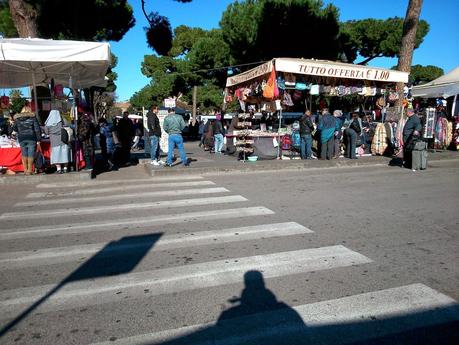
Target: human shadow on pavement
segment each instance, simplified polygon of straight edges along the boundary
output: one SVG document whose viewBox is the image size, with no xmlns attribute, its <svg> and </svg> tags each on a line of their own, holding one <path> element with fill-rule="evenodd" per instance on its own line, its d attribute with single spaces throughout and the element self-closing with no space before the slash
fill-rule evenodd
<svg viewBox="0 0 459 345">
<path fill-rule="evenodd" d="M 266 288 L 262 273 L 258 271 L 247 271 L 244 276 L 245 287 L 239 298 L 228 301 L 239 304 L 221 313 L 216 322 L 186 327 L 153 334 L 150 340 L 143 339 L 142 344 L 159 345 L 297 345 L 333 345 L 338 344 L 361 345 L 391 345 L 395 344 L 406 345 L 455 345 L 459 336 L 459 307 L 457 303 L 447 303 L 435 308 L 415 308 L 410 313 L 392 312 L 382 316 L 377 316 L 380 308 L 384 309 L 385 305 L 378 305 L 370 315 L 366 312 L 359 312 L 359 306 L 345 303 L 337 304 L 333 301 L 318 302 L 293 308 L 278 300 L 272 292 Z M 120 339 L 120 345 L 124 340 Z M 368 314 L 364 316 L 359 313 Z"/>
<path fill-rule="evenodd" d="M 0 330 L 0 337 L 4 336 L 9 330 L 18 324 L 37 308 L 61 289 L 67 284 L 78 281 L 98 278 L 125 274 L 131 272 L 145 256 L 159 239 L 163 233 L 154 233 L 156 234 L 137 235 L 124 237 L 119 240 L 110 242 L 56 286 L 42 297 L 35 302 L 18 316 L 11 321 Z"/>
</svg>

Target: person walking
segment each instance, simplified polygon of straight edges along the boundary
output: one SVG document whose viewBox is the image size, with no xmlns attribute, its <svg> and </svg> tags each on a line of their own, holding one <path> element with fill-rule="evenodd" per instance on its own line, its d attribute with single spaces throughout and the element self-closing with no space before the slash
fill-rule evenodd
<svg viewBox="0 0 459 345">
<path fill-rule="evenodd" d="M 163 124 L 163 128 L 169 136 L 168 141 L 168 154 L 167 159 L 166 166 L 171 167 L 172 165 L 173 153 L 176 146 L 179 151 L 183 166 L 190 166 L 184 149 L 183 141 L 182 132 L 186 125 L 183 117 L 175 113 L 173 109 L 169 109 L 168 114 L 165 119 Z"/>
<path fill-rule="evenodd" d="M 311 111 L 307 109 L 304 115 L 300 119 L 299 123 L 300 127 L 300 153 L 301 159 L 312 159 L 312 133 L 314 129 L 314 125 L 311 119 Z"/>
<path fill-rule="evenodd" d="M 216 113 L 216 119 L 213 125 L 214 145 L 214 152 L 217 154 L 221 154 L 224 142 L 224 131 L 221 120 L 221 115 L 218 113 Z"/>
<path fill-rule="evenodd" d="M 121 146 L 121 165 L 130 165 L 130 152 L 133 139 L 134 135 L 134 127 L 132 122 L 129 118 L 129 112 L 125 111 L 122 118 L 118 122 L 116 130 L 118 139 Z"/>
<path fill-rule="evenodd" d="M 59 110 L 51 110 L 45 123 L 45 134 L 49 135 L 50 141 L 51 151 L 50 164 L 56 166 L 57 172 L 59 174 L 66 173 L 68 163 L 72 161 L 71 156 L 71 151 L 69 145 L 63 142 L 61 132 L 63 128 L 63 121 L 60 114 Z"/>
<path fill-rule="evenodd" d="M 346 140 L 346 149 L 345 156 L 350 159 L 357 159 L 356 154 L 356 146 L 357 138 L 361 135 L 362 129 L 362 124 L 361 120 L 358 115 L 358 113 L 353 113 L 348 128 L 345 129 L 344 133 Z"/>
<path fill-rule="evenodd" d="M 422 129 L 422 125 L 420 120 L 418 116 L 414 112 L 411 108 L 407 110 L 407 114 L 408 119 L 404 126 L 403 131 L 403 158 L 405 167 L 411 169 L 412 167 L 412 153 L 415 142 L 420 136 Z"/>
<path fill-rule="evenodd" d="M 160 160 L 160 144 L 159 146 L 161 135 L 161 129 L 159 119 L 157 115 L 158 110 L 157 106 L 152 106 L 151 110 L 147 114 L 147 120 L 148 132 L 150 140 L 150 149 L 151 165 L 157 166 L 165 164 L 164 162 Z"/>
<path fill-rule="evenodd" d="M 336 124 L 337 122 L 335 117 L 330 114 L 328 109 L 324 108 L 322 111 L 322 114 L 319 119 L 318 129 L 320 130 L 321 150 L 320 159 L 325 159 L 329 160 L 333 157 L 334 143 L 334 134 L 336 130 Z"/>
<path fill-rule="evenodd" d="M 24 167 L 24 175 L 31 175 L 33 171 L 34 156 L 35 152 L 39 146 L 41 138 L 41 131 L 40 126 L 36 117 L 29 106 L 24 106 L 20 113 L 14 115 L 13 131 L 17 132 L 18 139 L 21 149 L 22 159 L 22 163 Z"/>
</svg>

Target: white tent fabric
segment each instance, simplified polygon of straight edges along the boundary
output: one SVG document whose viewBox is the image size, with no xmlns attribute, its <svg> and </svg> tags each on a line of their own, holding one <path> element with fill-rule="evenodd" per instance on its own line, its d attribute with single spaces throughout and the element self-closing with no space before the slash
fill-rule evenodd
<svg viewBox="0 0 459 345">
<path fill-rule="evenodd" d="M 227 78 L 226 86 L 229 87 L 243 83 L 269 73 L 274 65 L 277 72 L 282 72 L 331 78 L 353 79 L 374 81 L 386 83 L 404 82 L 408 82 L 409 73 L 374 67 L 342 63 L 323 60 L 314 60 L 294 58 L 276 58 L 243 73 Z"/>
<path fill-rule="evenodd" d="M 428 83 L 422 85 L 414 86 L 412 90 L 413 97 L 435 98 L 440 97 L 447 98 L 459 94 L 459 66 L 450 72 Z"/>
<path fill-rule="evenodd" d="M 0 39 L 0 88 L 9 88 L 24 87 L 34 84 L 49 83 L 53 77 L 55 84 L 81 89 L 93 86 L 106 86 L 105 75 L 110 63 L 110 47 L 108 43 L 58 40 L 49 40 L 33 38 L 20 38 L 18 39 Z"/>
</svg>

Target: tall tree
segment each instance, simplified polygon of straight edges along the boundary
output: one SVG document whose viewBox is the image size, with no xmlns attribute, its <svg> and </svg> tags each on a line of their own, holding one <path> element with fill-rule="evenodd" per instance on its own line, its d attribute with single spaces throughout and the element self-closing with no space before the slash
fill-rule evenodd
<svg viewBox="0 0 459 345">
<path fill-rule="evenodd" d="M 3 36 L 4 38 L 11 37 L 17 37 L 18 34 L 10 13 L 9 7 L 8 0 L 0 0 L 0 36 Z"/>
<path fill-rule="evenodd" d="M 380 57 L 394 57 L 399 55 L 402 40 L 403 22 L 402 18 L 395 17 L 386 19 L 373 19 L 353 20 L 347 21 L 341 24 L 341 38 L 347 62 L 354 62 L 358 54 L 365 59 L 359 64 L 366 64 L 375 58 Z M 425 21 L 421 19 L 415 37 L 414 49 L 419 47 L 429 30 L 429 24 Z"/>
<path fill-rule="evenodd" d="M 403 27 L 403 32 L 398 63 L 397 68 L 400 71 L 406 72 L 410 72 L 413 54 L 413 51 L 415 46 L 416 34 L 419 21 L 420 14 L 422 6 L 422 0 L 409 0 L 409 1 Z M 397 83 L 396 88 L 399 94 L 399 99 L 396 105 L 401 107 L 403 99 L 403 95 L 404 83 Z"/>
<path fill-rule="evenodd" d="M 105 40 L 119 41 L 123 36 L 136 23 L 133 14 L 133 10 L 126 0 L 75 0 L 71 1 L 49 0 L 9 0 L 9 7 L 13 21 L 20 37 L 35 37 L 59 39 L 94 40 L 98 41 Z M 61 18 L 65 13 L 65 20 L 55 20 Z"/>
<path fill-rule="evenodd" d="M 424 66 L 418 64 L 416 65 L 412 65 L 411 68 L 409 78 L 409 82 L 414 85 L 418 85 L 424 83 L 426 83 L 438 78 L 444 74 L 444 70 L 437 66 L 430 65 Z M 398 66 L 394 66 L 390 69 L 396 70 Z"/>
<path fill-rule="evenodd" d="M 144 28 L 146 34 L 147 40 L 147 44 L 153 49 L 160 55 L 165 55 L 169 52 L 172 47 L 172 43 L 173 37 L 172 30 L 169 19 L 166 17 L 161 15 L 157 12 L 153 11 L 148 14 L 145 7 L 146 3 L 145 0 L 141 0 L 142 10 L 150 26 Z M 184 3 L 188 3 L 193 0 L 175 0 L 173 1 Z"/>
<path fill-rule="evenodd" d="M 220 23 L 223 33 L 223 37 L 229 46 L 232 54 L 236 61 L 241 63 L 265 60 L 280 56 L 314 58 L 334 60 L 339 57 L 339 34 L 338 9 L 330 4 L 325 6 L 321 0 L 250 0 L 243 2 L 237 2 L 230 4 L 222 16 Z"/>
</svg>

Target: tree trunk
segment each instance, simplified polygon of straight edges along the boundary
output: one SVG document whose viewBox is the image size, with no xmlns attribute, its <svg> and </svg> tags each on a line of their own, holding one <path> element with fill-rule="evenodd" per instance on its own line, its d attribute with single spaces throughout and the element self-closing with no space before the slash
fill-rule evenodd
<svg viewBox="0 0 459 345">
<path fill-rule="evenodd" d="M 12 19 L 19 35 L 19 37 L 24 38 L 30 37 L 35 38 L 38 36 L 37 23 L 36 24 L 37 16 L 37 11 L 34 7 L 23 0 L 9 0 L 9 6 Z"/>
<path fill-rule="evenodd" d="M 422 4 L 422 0 L 409 0 L 409 2 L 404 22 L 400 53 L 397 68 L 397 70 L 410 73 L 416 35 Z M 397 108 L 403 105 L 404 94 L 403 96 L 404 83 L 397 83 L 396 88 L 399 95 L 399 98 L 396 104 Z"/>
</svg>

